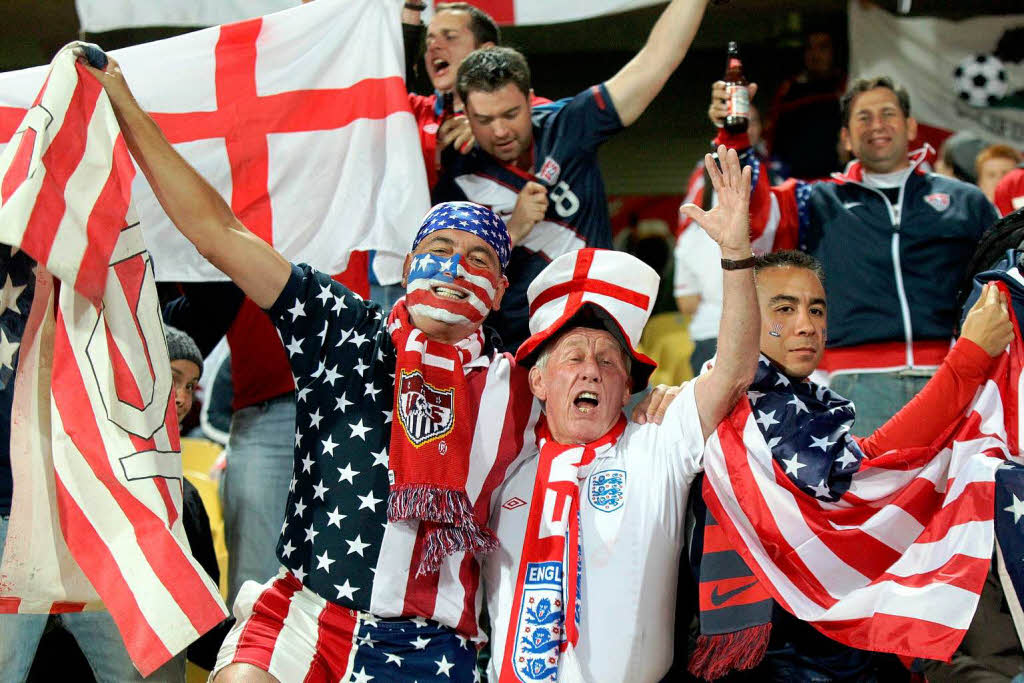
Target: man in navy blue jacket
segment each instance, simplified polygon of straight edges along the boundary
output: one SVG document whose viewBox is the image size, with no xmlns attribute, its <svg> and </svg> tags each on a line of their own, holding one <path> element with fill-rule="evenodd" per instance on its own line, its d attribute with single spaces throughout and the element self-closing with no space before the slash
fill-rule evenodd
<svg viewBox="0 0 1024 683">
<path fill-rule="evenodd" d="M 998 219 L 995 209 L 975 186 L 928 172 L 925 159 L 928 148 L 910 152 L 908 147 L 917 134 L 917 122 L 911 117 L 908 92 L 887 77 L 856 80 L 841 100 L 841 142 L 855 158 L 842 174 L 834 174 L 832 180 L 812 183 L 795 180 L 771 188 L 754 155 L 747 156 L 755 171 L 755 187 L 751 201 L 751 223 L 756 251 L 799 248 L 823 262 L 829 311 L 828 350 L 819 368 L 831 374 L 831 388 L 858 405 L 858 426 L 865 431 L 874 431 L 922 389 L 949 349 L 956 318 L 957 287 L 982 233 Z M 724 117 L 724 83 L 714 83 L 709 116 L 719 125 Z M 728 135 L 723 128 L 716 141 L 734 148 L 747 147 L 746 135 Z"/>
</svg>

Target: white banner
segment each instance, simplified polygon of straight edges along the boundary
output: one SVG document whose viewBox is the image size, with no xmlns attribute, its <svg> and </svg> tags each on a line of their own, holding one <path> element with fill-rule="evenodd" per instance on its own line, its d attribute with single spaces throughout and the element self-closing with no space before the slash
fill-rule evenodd
<svg viewBox="0 0 1024 683">
<path fill-rule="evenodd" d="M 398 3 L 388 0 L 319 0 L 279 13 L 112 52 L 139 101 L 185 158 L 224 195 L 247 228 L 269 241 L 291 261 L 303 261 L 332 274 L 344 271 L 352 249 L 373 249 L 396 256 L 405 256 L 430 201 L 415 122 L 408 108 Z M 158 278 L 164 281 L 224 280 L 224 275 L 208 264 L 166 218 L 141 172 L 133 186 L 133 197 L 142 220 Z M 0 74 L 0 145 L 7 143 L 41 85 L 47 71 L 42 67 Z M 401 279 L 397 271 L 378 275 L 391 282 Z"/>
<path fill-rule="evenodd" d="M 101 32 L 130 27 L 165 26 L 210 26 L 247 19 L 268 14 L 299 5 L 302 0 L 162 0 L 158 2 L 151 0 L 75 0 L 81 30 L 90 33 Z"/>
<path fill-rule="evenodd" d="M 851 0 L 849 6 L 850 78 L 887 74 L 908 88 L 911 98 L 911 114 L 922 124 L 952 132 L 972 130 L 990 139 L 1024 148 L 1024 62 L 1015 63 L 996 54 L 1000 39 L 1010 30 L 1024 28 L 1024 14 L 979 17 L 961 21 L 951 21 L 932 18 L 901 18 L 866 2 Z"/>
</svg>

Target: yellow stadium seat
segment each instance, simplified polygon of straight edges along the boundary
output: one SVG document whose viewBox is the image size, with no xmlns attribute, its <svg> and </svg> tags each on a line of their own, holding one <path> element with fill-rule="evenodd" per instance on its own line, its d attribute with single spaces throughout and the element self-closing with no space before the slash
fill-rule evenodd
<svg viewBox="0 0 1024 683">
<path fill-rule="evenodd" d="M 184 475 L 198 490 L 209 518 L 215 551 L 220 571 L 220 589 L 223 596 L 227 596 L 227 572 L 228 558 L 224 533 L 224 523 L 217 482 L 210 476 L 210 472 L 222 449 L 218 444 L 204 439 L 182 438 L 181 443 Z"/>
<path fill-rule="evenodd" d="M 665 312 L 653 316 L 647 323 L 640 342 L 639 349 L 658 363 L 658 367 L 649 380 L 652 386 L 658 384 L 679 385 L 693 377 L 689 362 L 694 345 L 688 334 L 686 317 L 676 312 Z"/>
</svg>

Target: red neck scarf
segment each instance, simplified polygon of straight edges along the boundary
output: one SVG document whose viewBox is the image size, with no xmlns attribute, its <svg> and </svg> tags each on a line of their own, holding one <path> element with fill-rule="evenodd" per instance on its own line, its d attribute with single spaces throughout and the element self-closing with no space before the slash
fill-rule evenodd
<svg viewBox="0 0 1024 683">
<path fill-rule="evenodd" d="M 561 656 L 577 645 L 579 637 L 580 595 L 582 576 L 582 547 L 579 535 L 579 468 L 590 464 L 596 458 L 597 450 L 615 444 L 627 425 L 624 416 L 601 438 L 588 444 L 563 445 L 554 440 L 542 415 L 536 430 L 539 453 L 533 493 L 507 633 L 500 683 L 517 683 L 521 680 L 556 682 Z M 565 617 L 567 606 L 573 606 L 572 618 Z"/>
<path fill-rule="evenodd" d="M 423 522 L 426 530 L 424 552 L 417 574 L 436 572 L 445 557 L 456 552 L 485 552 L 495 548 L 498 542 L 492 531 L 478 521 L 465 489 L 474 428 L 467 399 L 466 365 L 480 357 L 485 342 L 480 329 L 454 345 L 431 341 L 411 322 L 404 298 L 395 303 L 389 318 L 389 329 L 397 354 L 394 395 L 395 399 L 389 456 L 391 483 L 388 504 L 389 521 L 417 519 Z"/>
</svg>

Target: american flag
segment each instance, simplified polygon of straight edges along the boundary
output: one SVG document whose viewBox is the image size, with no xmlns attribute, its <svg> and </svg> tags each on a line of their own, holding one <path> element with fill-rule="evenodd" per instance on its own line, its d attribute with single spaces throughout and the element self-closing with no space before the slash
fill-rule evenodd
<svg viewBox="0 0 1024 683">
<path fill-rule="evenodd" d="M 754 385 L 709 440 L 704 464 L 711 491 L 705 490 L 706 502 L 731 543 L 780 605 L 833 639 L 853 647 L 908 656 L 947 660 L 958 646 L 972 618 L 992 559 L 995 528 L 1002 522 L 995 495 L 996 471 L 1017 453 L 1018 379 L 1024 350 L 1018 337 L 999 361 L 962 420 L 948 431 L 941 446 L 891 451 L 876 457 L 865 457 L 849 434 L 854 416 L 852 404 L 811 382 L 791 382 L 762 357 Z"/>
<path fill-rule="evenodd" d="M 107 607 L 119 629 L 134 664 L 146 676 L 227 616 L 216 587 L 189 552 L 182 525 L 181 464 L 169 364 L 151 262 L 129 200 L 134 171 L 110 104 L 95 78 L 78 66 L 70 49 L 59 53 L 34 107 L 0 159 L 0 240 L 21 249 L 3 251 L 0 266 L 5 272 L 0 321 L 0 371 L 5 394 L 13 390 L 9 452 L 15 487 L 0 577 L 0 612 L 64 612 Z M 14 345 L 19 344 L 16 375 L 12 378 Z M 39 265 L 34 276 L 27 275 L 33 258 Z"/>
</svg>

